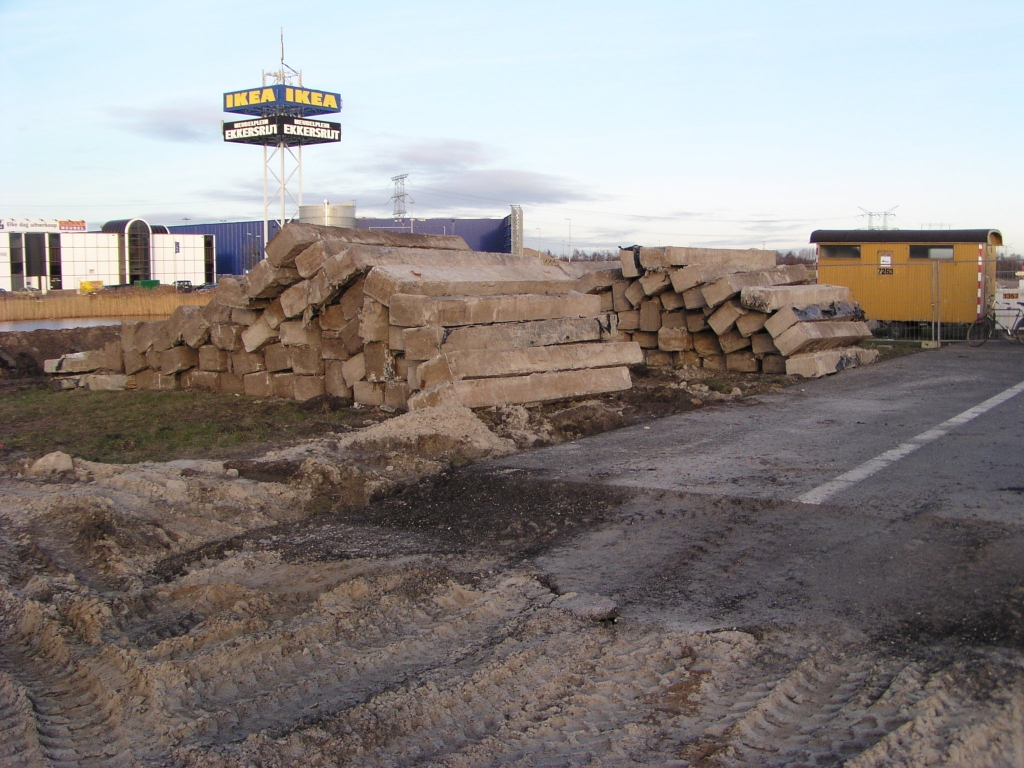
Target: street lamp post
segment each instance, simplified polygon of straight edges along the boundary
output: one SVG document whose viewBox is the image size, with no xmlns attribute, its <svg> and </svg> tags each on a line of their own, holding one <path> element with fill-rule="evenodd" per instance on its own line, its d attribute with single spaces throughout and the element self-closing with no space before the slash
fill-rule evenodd
<svg viewBox="0 0 1024 768">
<path fill-rule="evenodd" d="M 571 218 L 564 219 L 568 222 L 568 259 L 571 263 L 573 253 L 572 252 L 571 226 Z"/>
</svg>

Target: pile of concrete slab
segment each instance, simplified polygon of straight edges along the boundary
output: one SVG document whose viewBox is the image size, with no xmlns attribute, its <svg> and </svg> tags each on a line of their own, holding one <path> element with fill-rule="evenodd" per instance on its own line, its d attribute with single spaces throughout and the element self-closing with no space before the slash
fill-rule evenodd
<svg viewBox="0 0 1024 768">
<path fill-rule="evenodd" d="M 738 372 L 819 376 L 875 361 L 878 352 L 855 346 L 872 334 L 847 287 L 814 284 L 805 265 L 775 266 L 775 251 L 638 246 L 620 251 L 623 279 L 613 284 L 613 307 L 619 316 L 618 330 L 643 347 L 648 365 L 687 365 Z"/>
<path fill-rule="evenodd" d="M 203 308 L 181 307 L 165 322 L 123 324 L 120 371 L 140 389 L 186 388 L 306 400 L 323 394 L 353 398 L 356 403 L 405 409 L 456 401 L 470 407 L 561 399 L 627 389 L 631 386 L 628 366 L 644 362 L 640 346 L 617 335 L 611 293 L 616 264 L 601 268 L 555 263 L 510 254 L 472 252 L 459 237 L 349 230 L 290 223 L 267 245 L 267 257 L 242 279 L 223 278 L 213 300 Z M 72 361 L 52 361 L 51 372 L 60 375 Z"/>
</svg>

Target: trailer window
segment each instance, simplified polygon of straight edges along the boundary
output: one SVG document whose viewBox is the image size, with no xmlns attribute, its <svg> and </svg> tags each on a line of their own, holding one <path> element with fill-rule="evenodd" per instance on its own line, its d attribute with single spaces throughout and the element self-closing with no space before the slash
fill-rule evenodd
<svg viewBox="0 0 1024 768">
<path fill-rule="evenodd" d="M 821 258 L 852 259 L 857 259 L 861 258 L 861 245 L 819 245 L 819 253 Z"/>
<path fill-rule="evenodd" d="M 911 245 L 909 256 L 913 259 L 954 259 L 953 245 Z"/>
</svg>

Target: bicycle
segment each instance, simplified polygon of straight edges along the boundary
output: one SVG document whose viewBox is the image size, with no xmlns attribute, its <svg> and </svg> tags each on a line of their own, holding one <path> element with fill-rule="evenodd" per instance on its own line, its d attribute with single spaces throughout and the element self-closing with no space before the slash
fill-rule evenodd
<svg viewBox="0 0 1024 768">
<path fill-rule="evenodd" d="M 1002 324 L 997 318 L 994 306 L 990 306 L 984 314 L 978 317 L 969 327 L 967 333 L 967 342 L 969 346 L 974 347 L 982 346 L 995 333 L 996 329 L 1001 329 L 1009 341 L 1024 344 L 1024 307 L 1018 306 L 1008 327 Z"/>
</svg>

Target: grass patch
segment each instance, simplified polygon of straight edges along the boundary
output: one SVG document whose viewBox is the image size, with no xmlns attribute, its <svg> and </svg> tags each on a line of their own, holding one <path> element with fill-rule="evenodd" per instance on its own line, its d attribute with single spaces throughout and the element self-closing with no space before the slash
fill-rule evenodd
<svg viewBox="0 0 1024 768">
<path fill-rule="evenodd" d="M 189 391 L 57 392 L 33 389 L 0 393 L 0 458 L 7 460 L 39 456 L 58 449 L 88 460 L 119 463 L 196 458 L 239 458 L 251 456 L 276 445 L 350 429 L 381 418 L 374 411 L 318 408 L 287 400 L 261 400 L 239 396 Z"/>
</svg>

